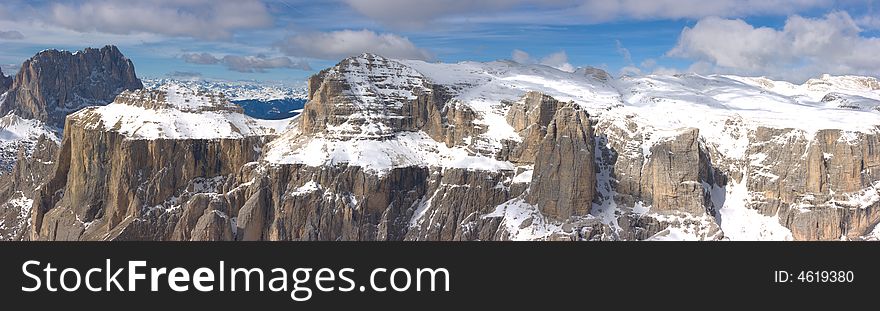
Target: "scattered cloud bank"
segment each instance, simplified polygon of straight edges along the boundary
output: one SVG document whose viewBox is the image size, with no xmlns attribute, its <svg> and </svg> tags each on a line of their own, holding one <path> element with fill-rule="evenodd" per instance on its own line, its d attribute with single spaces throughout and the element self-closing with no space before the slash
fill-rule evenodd
<svg viewBox="0 0 880 311">
<path fill-rule="evenodd" d="M 710 73 L 715 72 L 765 76 L 796 81 L 800 81 L 823 73 L 840 74 L 880 75 L 880 38 L 861 37 L 862 30 L 847 12 L 836 11 L 819 18 L 807 18 L 795 15 L 788 18 L 783 28 L 755 27 L 740 19 L 726 19 L 715 17 L 701 19 L 692 27 L 686 27 L 681 33 L 676 46 L 668 52 L 667 56 L 685 58 L 695 62 L 688 70 L 700 73 Z"/>
<path fill-rule="evenodd" d="M 230 70 L 245 73 L 261 73 L 271 69 L 277 69 L 282 68 L 304 70 L 312 70 L 307 62 L 300 60 L 294 60 L 289 57 L 269 57 L 264 55 L 250 56 L 227 55 L 222 57 L 217 57 L 208 53 L 188 53 L 181 55 L 181 59 L 188 63 L 203 65 L 223 64 Z"/>
<path fill-rule="evenodd" d="M 195 64 L 209 65 L 221 63 L 221 59 L 216 57 L 209 53 L 202 53 L 187 53 L 182 55 L 181 57 L 185 62 Z"/>
<path fill-rule="evenodd" d="M 198 72 L 184 71 L 173 71 L 166 74 L 166 77 L 178 80 L 199 80 L 202 78 L 202 74 Z"/>
<path fill-rule="evenodd" d="M 513 61 L 523 64 L 539 64 L 551 67 L 568 72 L 575 72 L 575 67 L 568 62 L 568 57 L 565 51 L 556 52 L 539 59 L 534 58 L 528 53 L 519 49 L 515 49 L 512 53 L 511 57 Z"/>
<path fill-rule="evenodd" d="M 13 19 L 20 23 L 38 27 L 57 27 L 83 33 L 130 34 L 152 34 L 189 37 L 212 40 L 231 38 L 235 31 L 268 27 L 273 25 L 273 19 L 265 3 L 259 0 L 216 1 L 212 0 L 141 0 L 137 1 L 119 0 L 92 0 L 53 2 L 33 1 L 29 2 L 10 0 L 0 6 L 0 13 L 6 11 L 4 19 Z M 13 15 L 7 12 L 18 12 Z"/>
<path fill-rule="evenodd" d="M 12 30 L 13 31 L 4 31 L 0 30 L 0 39 L 9 40 L 21 40 L 25 38 L 23 34 L 21 32 Z"/>
<path fill-rule="evenodd" d="M 392 58 L 426 60 L 431 60 L 435 57 L 426 50 L 418 47 L 407 38 L 391 33 L 379 33 L 367 29 L 362 30 L 344 30 L 328 32 L 314 32 L 298 34 L 290 36 L 278 44 L 281 51 L 290 56 L 324 59 L 338 59 L 366 52 L 373 53 Z"/>
<path fill-rule="evenodd" d="M 444 1 L 422 0 L 345 0 L 353 9 L 367 17 L 387 25 L 399 27 L 422 27 L 442 18 L 460 15 L 470 15 L 477 16 L 510 14 L 518 10 L 549 11 L 570 21 L 593 23 L 625 19 L 635 19 L 640 20 L 661 19 L 700 18 L 711 16 L 736 17 L 751 15 L 785 15 L 813 8 L 829 7 L 832 3 L 822 0 L 716 0 L 712 1 L 698 0 L 450 0 Z"/>
</svg>

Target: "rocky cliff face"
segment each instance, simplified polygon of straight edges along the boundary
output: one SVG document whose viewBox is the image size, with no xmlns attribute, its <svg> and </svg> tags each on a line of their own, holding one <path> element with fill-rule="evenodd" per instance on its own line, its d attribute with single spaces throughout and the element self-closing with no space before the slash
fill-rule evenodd
<svg viewBox="0 0 880 311">
<path fill-rule="evenodd" d="M 61 147 L 51 169 L 51 177 L 37 189 L 26 238 L 45 240 L 659 240 L 787 240 L 876 239 L 880 200 L 876 125 L 880 125 L 880 96 L 869 78 L 827 76 L 799 86 L 769 80 L 723 76 L 655 76 L 615 79 L 595 68 L 566 73 L 548 67 L 507 62 L 443 64 L 393 60 L 366 54 L 349 58 L 309 79 L 309 101 L 301 116 L 273 124 L 244 117 L 222 97 L 176 86 L 156 92 L 125 92 L 107 107 L 91 108 L 68 117 Z M 857 106 L 838 105 L 859 100 Z M 834 101 L 822 100 L 834 92 Z"/>
<path fill-rule="evenodd" d="M 142 84 L 136 76 L 133 64 L 114 46 L 106 46 L 100 49 L 89 48 L 75 53 L 55 50 L 47 50 L 40 53 L 24 62 L 13 80 L 7 96 L 0 106 L 0 114 L 12 112 L 23 118 L 39 120 L 57 128 L 62 128 L 65 115 L 87 106 L 104 105 L 110 102 L 122 91 L 143 88 Z"/>
<path fill-rule="evenodd" d="M 4 240 L 19 240 L 27 236 L 27 230 L 30 226 L 32 205 L 37 189 L 42 185 L 44 178 L 50 174 L 54 166 L 58 148 L 58 144 L 53 137 L 42 135 L 37 140 L 31 150 L 26 146 L 21 146 L 19 150 L 14 168 L 6 174 L 0 175 L 0 202 L 4 202 L 0 208 L 0 237 Z"/>
<path fill-rule="evenodd" d="M 31 223 L 31 204 L 39 188 L 52 171 L 60 139 L 60 131 L 66 115 L 88 105 L 107 105 L 120 91 L 142 87 L 135 74 L 132 64 L 113 45 L 99 49 L 88 49 L 74 53 L 51 50 L 41 52 L 24 63 L 15 78 L 6 77 L 0 72 L 0 110 L 5 114 L 0 120 L 0 202 L 4 202 L 0 208 L 0 234 L 5 238 L 18 239 L 25 236 Z"/>
<path fill-rule="evenodd" d="M 196 90 L 171 85 L 155 91 L 126 92 L 110 105 L 85 109 L 68 117 L 56 165 L 46 183 L 38 189 L 32 213 L 31 239 L 50 240 L 170 239 L 181 206 L 188 206 L 190 198 L 209 190 L 216 191 L 226 177 L 257 158 L 266 139 L 274 134 L 275 129 L 243 115 L 241 109 L 222 97 Z"/>
</svg>

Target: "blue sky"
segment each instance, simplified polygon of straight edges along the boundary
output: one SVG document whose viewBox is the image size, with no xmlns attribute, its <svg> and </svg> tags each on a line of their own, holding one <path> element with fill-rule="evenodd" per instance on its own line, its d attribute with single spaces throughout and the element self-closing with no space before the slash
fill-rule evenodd
<svg viewBox="0 0 880 311">
<path fill-rule="evenodd" d="M 73 50 L 113 43 L 134 61 L 140 77 L 195 77 L 234 80 L 239 79 L 299 83 L 318 70 L 331 66 L 345 56 L 369 51 L 397 58 L 410 58 L 447 62 L 507 59 L 544 64 L 566 70 L 586 65 L 607 69 L 612 75 L 691 72 L 755 75 L 798 81 L 823 73 L 880 76 L 880 9 L 874 1 L 847 0 L 833 1 L 811 0 L 698 0 L 458 0 L 436 1 L 406 0 L 349 0 L 325 1 L 279 0 L 163 0 L 117 1 L 110 0 L 42 1 L 4 0 L 0 7 L 0 62 L 4 72 L 14 72 L 17 65 L 40 50 L 51 48 Z"/>
</svg>

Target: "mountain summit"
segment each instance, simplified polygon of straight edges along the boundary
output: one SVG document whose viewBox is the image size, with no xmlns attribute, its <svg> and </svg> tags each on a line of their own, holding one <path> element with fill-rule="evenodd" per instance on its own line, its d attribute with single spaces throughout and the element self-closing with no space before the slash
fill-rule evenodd
<svg viewBox="0 0 880 311">
<path fill-rule="evenodd" d="M 144 88 L 141 82 L 137 77 L 132 62 L 121 53 L 117 47 L 108 45 L 100 49 L 88 48 L 82 51 L 73 52 L 54 50 L 45 50 L 24 62 L 13 80 L 6 98 L 0 105 L 0 114 L 12 112 L 23 118 L 40 120 L 53 127 L 61 128 L 67 114 L 88 106 L 109 104 L 122 91 Z"/>
</svg>

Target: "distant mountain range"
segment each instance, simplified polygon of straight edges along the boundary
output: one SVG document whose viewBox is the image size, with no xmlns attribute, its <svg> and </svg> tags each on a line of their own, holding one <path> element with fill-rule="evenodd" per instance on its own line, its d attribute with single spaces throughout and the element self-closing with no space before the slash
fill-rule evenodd
<svg viewBox="0 0 880 311">
<path fill-rule="evenodd" d="M 214 93 L 224 94 L 229 100 L 243 108 L 246 115 L 260 119 L 279 120 L 295 116 L 302 110 L 307 100 L 307 95 L 305 87 L 296 87 L 275 83 L 264 83 L 248 81 L 191 80 L 161 79 L 143 79 L 145 89 L 158 89 L 161 85 L 174 84 L 189 88 L 198 88 L 207 90 Z"/>
</svg>

